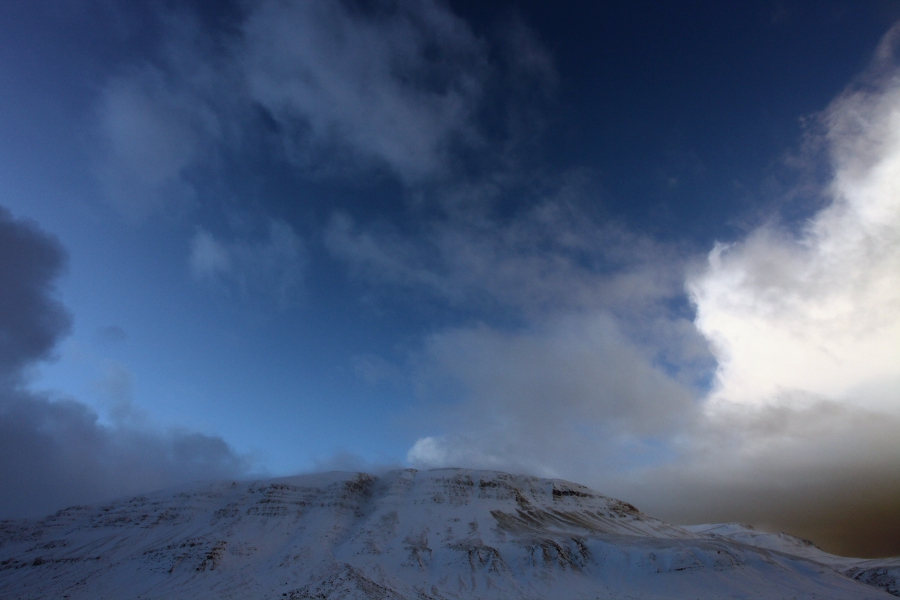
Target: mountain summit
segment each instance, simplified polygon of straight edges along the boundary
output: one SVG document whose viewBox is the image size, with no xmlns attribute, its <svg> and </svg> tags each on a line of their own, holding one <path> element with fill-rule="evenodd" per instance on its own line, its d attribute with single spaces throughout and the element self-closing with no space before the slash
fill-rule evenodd
<svg viewBox="0 0 900 600">
<path fill-rule="evenodd" d="M 887 592 L 848 578 L 823 562 L 711 532 L 689 530 L 649 517 L 632 506 L 571 482 L 465 469 L 407 470 L 380 475 L 336 472 L 249 482 L 222 482 L 184 487 L 94 507 L 72 507 L 40 520 L 0 521 L 0 597 L 11 599 L 242 599 L 277 600 L 574 598 L 893 598 Z"/>
</svg>

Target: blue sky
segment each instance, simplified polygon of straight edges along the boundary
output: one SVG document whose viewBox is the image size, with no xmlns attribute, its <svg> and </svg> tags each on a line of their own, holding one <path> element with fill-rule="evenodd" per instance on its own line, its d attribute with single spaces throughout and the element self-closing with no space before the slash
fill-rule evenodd
<svg viewBox="0 0 900 600">
<path fill-rule="evenodd" d="M 45 0 L 0 8 L 0 205 L 6 252 L 8 306 L 0 311 L 0 330 L 52 332 L 36 346 L 6 335 L 0 424 L 7 433 L 0 479 L 2 516 L 29 515 L 200 478 L 402 466 L 473 466 L 569 478 L 632 502 L 653 515 L 680 521 L 742 520 L 798 532 L 838 551 L 897 554 L 900 433 L 898 206 L 893 183 L 899 94 L 895 50 L 897 2 L 495 2 L 225 2 Z M 69 312 L 71 326 L 47 319 L 56 300 Z"/>
</svg>

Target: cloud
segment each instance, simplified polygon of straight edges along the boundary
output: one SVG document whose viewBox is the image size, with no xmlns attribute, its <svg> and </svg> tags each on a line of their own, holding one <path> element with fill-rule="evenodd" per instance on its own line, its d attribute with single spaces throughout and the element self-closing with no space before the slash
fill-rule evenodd
<svg viewBox="0 0 900 600">
<path fill-rule="evenodd" d="M 356 277 L 376 285 L 407 288 L 419 302 L 423 297 L 450 307 L 458 321 L 425 338 L 404 369 L 422 406 L 412 412 L 420 436 L 408 453 L 408 462 L 420 467 L 456 465 L 487 467 L 581 479 L 676 460 L 679 436 L 699 418 L 702 390 L 713 364 L 706 344 L 693 325 L 684 301 L 683 282 L 689 254 L 677 246 L 658 243 L 590 210 L 596 193 L 578 177 L 568 177 L 545 189 L 516 213 L 498 220 L 482 212 L 457 213 L 429 222 L 412 237 L 382 224 L 359 225 L 345 215 L 336 215 L 324 238 L 332 255 L 346 262 Z"/>
<path fill-rule="evenodd" d="M 431 426 L 443 432 L 419 439 L 409 452 L 408 459 L 415 466 L 473 465 L 555 475 L 583 471 L 612 470 L 637 465 L 666 453 L 669 439 L 695 417 L 694 392 L 651 364 L 644 351 L 627 338 L 611 314 L 600 311 L 554 319 L 523 331 L 503 332 L 485 326 L 447 331 L 429 338 L 417 378 L 418 393 L 423 397 L 445 405 Z"/>
<path fill-rule="evenodd" d="M 1 517 L 38 516 L 68 505 L 102 500 L 114 496 L 131 494 L 199 479 L 234 477 L 249 471 L 249 460 L 236 454 L 221 438 L 183 430 L 161 430 L 148 424 L 130 405 L 130 374 L 120 366 L 112 370 L 101 388 L 113 403 L 114 426 L 100 424 L 96 413 L 86 405 L 70 398 L 56 399 L 26 389 L 24 373 L 29 366 L 48 357 L 58 339 L 68 331 L 69 317 L 54 296 L 54 283 L 64 261 L 64 252 L 56 240 L 39 230 L 34 224 L 13 219 L 6 210 L 0 207 L 0 258 L 0 289 L 4 290 L 0 303 L 0 502 Z"/>
<path fill-rule="evenodd" d="M 482 325 L 450 325 L 426 338 L 408 368 L 423 408 L 416 414 L 419 437 L 409 450 L 408 462 L 423 466 L 480 466 L 560 476 L 581 481 L 673 521 L 743 520 L 809 537 L 831 551 L 868 555 L 897 554 L 900 433 L 900 80 L 890 52 L 883 45 L 874 68 L 839 97 L 819 117 L 832 168 L 822 207 L 796 234 L 772 221 L 732 244 L 717 244 L 702 263 L 676 247 L 666 246 L 585 212 L 578 190 L 545 194 L 514 215 L 494 219 L 485 211 L 433 220 L 412 236 L 383 224 L 362 225 L 337 214 L 324 240 L 333 255 L 347 262 L 356 277 L 381 286 L 401 286 L 479 315 Z"/>
<path fill-rule="evenodd" d="M 22 373 L 22 369 L 33 362 L 49 356 L 59 336 L 69 331 L 71 318 L 62 305 L 53 297 L 54 281 L 64 268 L 65 254 L 58 240 L 41 232 L 34 223 L 15 220 L 5 208 L 0 207 L 0 288 L 3 292 L 0 296 L 0 384 L 17 381 Z"/>
<path fill-rule="evenodd" d="M 687 283 L 697 310 L 697 327 L 710 341 L 719 363 L 715 399 L 729 402 L 756 403 L 777 401 L 782 395 L 802 392 L 900 415 L 900 316 L 900 86 L 894 72 L 889 77 L 880 76 L 877 86 L 853 87 L 836 99 L 822 115 L 834 173 L 829 190 L 831 203 L 816 214 L 796 237 L 769 224 L 753 232 L 746 240 L 730 245 L 717 245 L 709 257 L 708 267 Z"/>
<path fill-rule="evenodd" d="M 96 172 L 104 198 L 129 219 L 136 220 L 166 209 L 182 211 L 200 202 L 195 179 L 201 169 L 215 166 L 224 146 L 240 144 L 239 123 L 242 118 L 239 79 L 231 64 L 215 51 L 212 36 L 195 18 L 185 14 L 162 16 L 162 24 L 168 34 L 157 57 L 134 65 L 110 78 L 101 91 L 97 111 L 98 142 Z"/>
<path fill-rule="evenodd" d="M 177 99 L 172 97 L 163 87 L 161 73 L 148 67 L 139 76 L 110 83 L 105 91 L 101 113 L 101 125 L 108 153 L 99 173 L 104 194 L 109 201 L 130 218 L 140 217 L 173 201 L 192 201 L 196 193 L 182 177 L 185 171 L 197 158 L 199 140 L 185 121 L 188 116 L 179 108 Z"/>
<path fill-rule="evenodd" d="M 215 29 L 188 12 L 157 14 L 163 33 L 161 47 L 149 57 L 110 78 L 102 88 L 97 117 L 101 147 L 96 171 L 106 198 L 128 217 L 139 218 L 168 207 L 189 207 L 202 201 L 196 183 L 207 169 L 228 176 L 222 168 L 258 151 L 277 156 L 310 176 L 385 171 L 411 186 L 450 174 L 460 149 L 486 149 L 478 124 L 484 87 L 495 69 L 489 64 L 487 45 L 441 2 L 287 2 L 264 0 L 249 3 L 231 27 Z M 549 78 L 539 47 L 520 31 L 516 66 L 518 77 Z"/>
<path fill-rule="evenodd" d="M 214 279 L 222 274 L 230 272 L 232 268 L 230 253 L 226 246 L 218 241 L 207 231 L 199 229 L 191 242 L 191 252 L 189 262 L 193 276 L 198 279 Z"/>
<path fill-rule="evenodd" d="M 337 212 L 325 233 L 324 244 L 335 257 L 345 262 L 356 277 L 368 282 L 417 288 L 452 304 L 504 309 L 530 313 L 603 307 L 622 313 L 650 307 L 662 298 L 680 296 L 686 252 L 675 246 L 668 246 L 631 231 L 622 224 L 595 214 L 588 208 L 596 195 L 579 177 L 566 177 L 552 186 L 545 186 L 539 198 L 521 197 L 524 208 L 506 219 L 491 218 L 484 209 L 452 213 L 447 217 L 423 222 L 413 234 L 403 234 L 382 224 L 358 225 L 347 215 Z M 495 203 L 483 187 L 472 185 L 456 193 L 476 195 L 476 203 L 482 206 Z"/>
<path fill-rule="evenodd" d="M 251 292 L 274 293 L 275 298 L 284 307 L 294 298 L 302 284 L 307 262 L 307 252 L 305 243 L 289 224 L 278 220 L 270 220 L 267 235 L 263 240 L 252 242 L 242 240 L 227 242 L 220 241 L 204 229 L 198 229 L 192 241 L 189 263 L 192 274 L 196 279 L 232 288 L 245 297 Z"/>
<path fill-rule="evenodd" d="M 390 471 L 403 468 L 403 465 L 392 462 L 379 462 L 368 459 L 358 454 L 342 450 L 338 450 L 331 454 L 323 457 L 313 457 L 313 472 L 340 471 L 359 472 L 364 472 L 377 475 L 381 475 Z"/>
<path fill-rule="evenodd" d="M 493 43 L 479 36 L 443 2 L 435 0 L 309 2 L 257 1 L 245 3 L 227 26 L 213 25 L 188 12 L 159 12 L 152 21 L 162 31 L 160 47 L 107 80 L 100 95 L 97 114 L 99 145 L 97 175 L 108 202 L 134 220 L 162 210 L 186 210 L 209 201 L 199 184 L 213 176 L 225 181 L 261 155 L 286 162 L 294 171 L 312 179 L 391 176 L 412 190 L 445 183 L 470 170 L 510 168 L 533 150 L 533 140 L 544 119 L 534 107 L 551 96 L 558 79 L 549 55 L 526 26 L 514 19 L 501 28 Z"/>
<path fill-rule="evenodd" d="M 105 426 L 98 423 L 97 415 L 85 404 L 72 400 L 53 400 L 31 393 L 7 389 L 0 391 L 0 499 L 0 513 L 3 517 L 40 516 L 69 505 L 90 503 L 130 494 L 136 494 L 192 481 L 235 477 L 248 473 L 248 460 L 239 456 L 219 437 L 179 430 L 162 431 L 132 426 Z"/>
<path fill-rule="evenodd" d="M 820 114 L 821 133 L 830 159 L 831 174 L 824 206 L 794 234 L 772 221 L 736 243 L 715 245 L 704 268 L 688 279 L 687 287 L 697 310 L 696 327 L 708 340 L 719 365 L 702 417 L 687 432 L 678 462 L 648 471 L 638 493 L 660 514 L 685 520 L 744 519 L 809 537 L 833 551 L 869 555 L 897 554 L 900 520 L 896 502 L 900 489 L 900 344 L 900 148 L 900 80 L 894 58 L 898 27 L 885 36 L 872 67 Z"/>
<path fill-rule="evenodd" d="M 801 396 L 783 397 L 782 403 L 721 405 L 692 424 L 680 437 L 675 460 L 623 478 L 616 474 L 604 484 L 651 514 L 682 523 L 737 521 L 754 523 L 772 532 L 785 531 L 814 541 L 826 550 L 848 556 L 884 556 L 897 555 L 900 518 L 896 502 L 900 488 L 896 466 L 900 460 L 900 419 L 832 401 Z"/>
<path fill-rule="evenodd" d="M 366 7 L 350 2 L 315 3 L 259 2 L 243 26 L 242 62 L 250 97 L 269 112 L 280 127 L 292 156 L 305 162 L 313 159 L 310 155 L 330 146 L 353 151 L 353 155 L 384 164 L 409 184 L 440 174 L 446 167 L 448 151 L 454 140 L 475 137 L 471 121 L 488 71 L 485 47 L 462 20 L 451 13 L 443 4 L 428 0 L 421 2 L 372 3 Z"/>
</svg>

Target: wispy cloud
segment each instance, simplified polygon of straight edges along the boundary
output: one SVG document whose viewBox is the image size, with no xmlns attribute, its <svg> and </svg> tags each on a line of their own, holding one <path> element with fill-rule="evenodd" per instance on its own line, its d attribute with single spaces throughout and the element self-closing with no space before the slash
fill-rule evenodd
<svg viewBox="0 0 900 600">
<path fill-rule="evenodd" d="M 422 289 L 453 304 L 490 306 L 530 313 L 603 307 L 623 312 L 652 305 L 664 297 L 681 296 L 686 254 L 681 248 L 660 243 L 632 231 L 619 222 L 605 219 L 589 207 L 598 197 L 577 176 L 574 182 L 565 177 L 536 198 L 522 197 L 523 208 L 510 218 L 498 219 L 487 214 L 494 201 L 481 185 L 466 186 L 462 193 L 471 194 L 475 209 L 423 222 L 415 235 L 403 234 L 383 224 L 357 224 L 347 214 L 337 213 L 325 233 L 325 244 L 334 256 L 344 261 L 357 277 L 375 283 L 388 283 Z"/>
<path fill-rule="evenodd" d="M 160 16 L 164 42 L 153 58 L 111 78 L 102 91 L 98 115 L 102 148 L 97 171 L 103 189 L 110 202 L 128 216 L 138 218 L 164 208 L 199 202 L 195 180 L 198 170 L 219 169 L 222 156 L 236 158 L 257 144 L 310 176 L 387 172 L 409 186 L 446 177 L 453 171 L 460 149 L 485 148 L 478 122 L 486 83 L 495 71 L 488 58 L 488 46 L 441 1 L 375 3 L 365 6 L 342 2 L 286 2 L 264 0 L 248 4 L 242 18 L 229 30 L 213 31 L 187 12 Z M 522 51 L 516 54 L 519 76 L 550 77 L 538 46 L 521 33 L 516 39 Z"/>
<path fill-rule="evenodd" d="M 486 49 L 467 26 L 441 3 L 429 1 L 375 4 L 366 9 L 349 3 L 306 3 L 261 2 L 251 13 L 243 27 L 241 63 L 251 99 L 266 109 L 278 124 L 291 157 L 303 162 L 316 162 L 312 155 L 330 147 L 332 159 L 349 150 L 355 157 L 385 164 L 405 181 L 415 182 L 438 175 L 447 167 L 448 147 L 459 139 L 477 137 L 472 120 L 488 70 Z"/>
<path fill-rule="evenodd" d="M 184 211 L 200 202 L 193 176 L 200 167 L 215 167 L 218 158 L 227 146 L 239 146 L 242 111 L 240 78 L 232 64 L 216 51 L 211 34 L 189 14 L 163 15 L 161 20 L 167 35 L 154 59 L 135 64 L 110 78 L 101 91 L 97 111 L 96 173 L 106 200 L 129 219 L 137 220 L 162 210 Z"/>
<path fill-rule="evenodd" d="M 252 293 L 266 296 L 273 295 L 277 302 L 286 307 L 302 289 L 303 279 L 307 265 L 307 252 L 305 243 L 290 225 L 282 221 L 272 220 L 268 225 L 266 235 L 263 239 L 222 241 L 203 229 L 198 229 L 192 241 L 189 263 L 192 274 L 196 279 L 235 290 L 244 297 Z"/>
</svg>

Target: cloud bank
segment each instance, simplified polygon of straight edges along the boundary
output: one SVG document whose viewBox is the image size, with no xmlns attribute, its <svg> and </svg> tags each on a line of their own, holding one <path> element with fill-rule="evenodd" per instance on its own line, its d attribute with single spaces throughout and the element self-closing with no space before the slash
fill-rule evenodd
<svg viewBox="0 0 900 600">
<path fill-rule="evenodd" d="M 477 235 L 440 254 L 453 258 L 412 269 L 400 242 L 337 222 L 331 231 L 337 252 L 387 279 L 442 290 L 480 290 L 524 315 L 525 326 L 457 328 L 430 337 L 411 367 L 421 398 L 434 401 L 433 433 L 420 438 L 409 451 L 408 461 L 421 466 L 472 464 L 573 478 L 634 502 L 647 511 L 680 522 L 744 520 L 812 538 L 830 550 L 844 553 L 897 554 L 900 526 L 896 500 L 900 492 L 900 270 L 900 77 L 891 62 L 894 48 L 881 47 L 877 64 L 819 115 L 832 172 L 825 205 L 796 234 L 772 221 L 732 244 L 717 244 L 703 265 L 648 242 L 644 253 L 638 236 L 624 236 L 613 247 L 626 261 L 601 260 L 603 244 L 585 247 L 585 259 L 563 261 L 562 242 L 598 240 L 569 222 L 547 230 L 551 244 L 536 245 L 534 256 L 519 246 L 498 260 L 505 230 L 484 235 L 494 245 L 480 244 Z M 690 356 L 704 357 L 704 347 L 714 355 L 715 363 L 695 362 L 710 367 L 710 385 L 672 369 Z M 675 276 L 697 311 L 692 323 L 682 317 L 667 277 Z M 534 297 L 522 290 L 559 295 L 555 314 L 530 310 Z M 522 267 L 521 276 L 510 279 L 510 265 Z M 466 261 L 457 272 L 446 265 Z M 520 218 L 510 231 L 528 222 Z"/>
<path fill-rule="evenodd" d="M 731 514 L 797 531 L 839 551 L 897 554 L 900 524 L 896 503 L 900 491 L 900 363 L 900 192 L 900 79 L 894 58 L 897 27 L 884 37 L 872 67 L 819 116 L 831 163 L 832 179 L 826 187 L 829 202 L 794 235 L 775 224 L 764 225 L 736 244 L 715 246 L 705 268 L 688 280 L 687 288 L 697 309 L 696 328 L 708 339 L 718 364 L 713 389 L 705 401 L 705 415 L 678 465 L 658 477 L 669 480 L 669 488 L 682 497 L 683 513 L 694 519 Z M 696 489 L 693 495 L 677 489 Z"/>
<path fill-rule="evenodd" d="M 749 403 L 778 401 L 779 395 L 800 393 L 842 401 L 871 409 L 900 414 L 900 243 L 900 83 L 894 75 L 880 77 L 877 88 L 852 89 L 840 96 L 822 116 L 835 175 L 828 189 L 832 202 L 808 222 L 798 237 L 769 226 L 761 228 L 739 244 L 717 246 L 710 255 L 708 268 L 687 286 L 697 307 L 697 327 L 710 340 L 718 361 L 716 400 Z"/>
<path fill-rule="evenodd" d="M 68 331 L 70 318 L 54 296 L 54 283 L 63 267 L 65 256 L 59 243 L 30 223 L 14 219 L 5 208 L 0 207 L 0 326 L 0 517 L 41 516 L 68 505 L 86 503 L 202 479 L 235 477 L 247 473 L 251 465 L 245 457 L 238 456 L 221 438 L 183 430 L 161 431 L 144 423 L 134 411 L 121 406 L 112 425 L 102 425 L 93 409 L 71 398 L 56 398 L 27 389 L 27 368 L 49 356 L 58 339 Z"/>
</svg>

